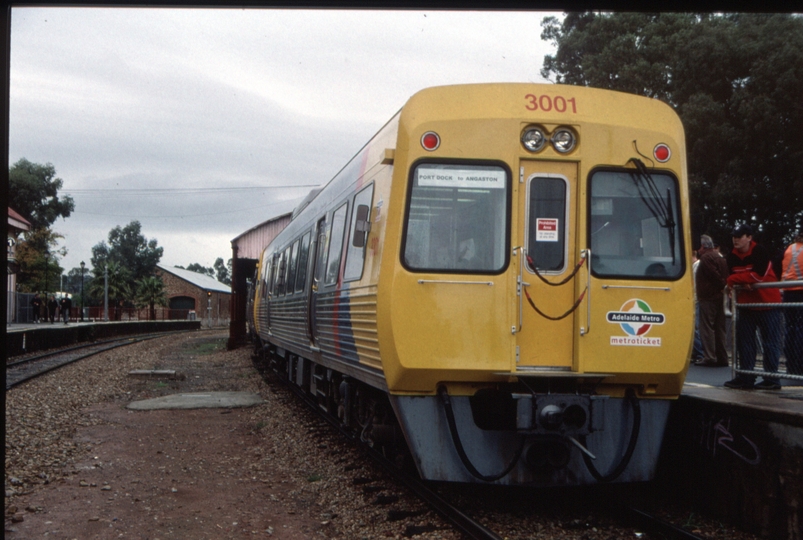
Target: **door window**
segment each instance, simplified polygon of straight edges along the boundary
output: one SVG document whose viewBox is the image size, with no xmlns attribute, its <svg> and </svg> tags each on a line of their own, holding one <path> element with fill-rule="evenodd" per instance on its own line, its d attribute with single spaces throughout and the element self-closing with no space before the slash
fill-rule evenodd
<svg viewBox="0 0 803 540">
<path fill-rule="evenodd" d="M 530 180 L 529 187 L 527 244 L 528 268 L 533 269 L 533 265 L 540 272 L 560 272 L 565 268 L 566 254 L 567 230 L 566 224 L 567 218 L 567 183 L 565 179 L 557 177 L 535 177 Z"/>
</svg>

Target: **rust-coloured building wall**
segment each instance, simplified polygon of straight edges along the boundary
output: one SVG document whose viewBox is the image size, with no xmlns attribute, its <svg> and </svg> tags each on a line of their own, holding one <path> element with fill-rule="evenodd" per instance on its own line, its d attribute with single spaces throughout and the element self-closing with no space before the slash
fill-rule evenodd
<svg viewBox="0 0 803 540">
<path fill-rule="evenodd" d="M 170 273 L 157 268 L 156 273 L 164 283 L 168 299 L 182 296 L 194 298 L 196 315 L 198 320 L 205 320 L 209 317 L 220 324 L 224 324 L 231 319 L 231 294 L 217 291 L 211 291 L 211 296 L 207 296 L 207 291 Z M 207 312 L 208 305 L 211 305 L 211 313 Z"/>
<path fill-rule="evenodd" d="M 247 280 L 253 276 L 254 269 L 263 250 L 287 225 L 291 220 L 291 214 L 288 213 L 267 221 L 249 230 L 232 240 L 232 314 L 228 346 L 229 350 L 246 342 L 246 330 Z"/>
</svg>

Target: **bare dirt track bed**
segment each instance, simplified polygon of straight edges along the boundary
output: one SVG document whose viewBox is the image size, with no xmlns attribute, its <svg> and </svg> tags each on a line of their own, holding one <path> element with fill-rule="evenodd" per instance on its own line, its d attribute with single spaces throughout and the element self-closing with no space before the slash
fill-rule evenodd
<svg viewBox="0 0 803 540">
<path fill-rule="evenodd" d="M 405 523 L 395 524 L 396 534 L 387 534 L 386 511 L 370 504 L 372 497 L 359 496 L 351 477 L 360 474 L 362 464 L 353 462 L 345 448 L 316 443 L 316 431 L 324 428 L 295 407 L 275 406 L 289 399 L 285 392 L 274 393 L 251 365 L 249 349 L 225 351 L 225 334 L 196 333 L 118 349 L 15 388 L 7 394 L 5 538 L 105 539 L 109 538 L 158 539 L 289 538 L 373 538 L 372 525 L 380 522 L 386 529 L 380 536 L 396 536 L 405 530 Z M 247 409 L 219 409 L 128 411 L 127 402 L 170 394 L 199 391 L 245 391 L 259 393 L 266 403 Z M 132 369 L 176 369 L 187 377 L 182 381 L 145 381 L 126 376 Z M 359 517 L 351 517 L 350 508 L 363 511 Z M 448 530 L 443 538 L 455 538 Z"/>
<path fill-rule="evenodd" d="M 85 540 L 126 538 L 139 540 L 280 538 L 291 540 L 318 538 L 357 540 L 383 538 L 419 538 L 456 540 L 462 537 L 405 490 L 400 488 L 302 405 L 286 388 L 264 379 L 253 366 L 249 348 L 226 351 L 226 332 L 203 331 L 171 336 L 110 351 L 19 386 L 6 394 L 5 537 L 12 540 L 49 538 Z M 443 490 L 466 503 L 466 511 L 509 540 L 530 538 L 601 540 L 650 537 L 599 512 L 596 504 L 578 506 L 575 496 L 558 497 L 553 490 L 527 495 L 515 490 L 478 491 L 450 485 Z M 235 391 L 258 393 L 265 403 L 246 409 L 217 409 L 130 411 L 125 407 L 129 402 L 179 393 Z M 682 509 L 669 519 L 703 537 L 754 540 L 753 536 Z M 146 380 L 129 377 L 129 371 L 177 369 L 186 378 L 174 381 Z"/>
</svg>

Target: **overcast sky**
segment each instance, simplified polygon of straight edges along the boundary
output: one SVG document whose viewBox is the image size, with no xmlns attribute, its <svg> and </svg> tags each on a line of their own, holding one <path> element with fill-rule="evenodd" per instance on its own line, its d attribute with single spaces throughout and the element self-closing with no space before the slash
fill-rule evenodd
<svg viewBox="0 0 803 540">
<path fill-rule="evenodd" d="M 540 40 L 542 18 L 548 14 L 533 12 L 381 11 L 229 9 L 12 8 L 9 166 L 24 157 L 35 163 L 52 163 L 76 205 L 73 215 L 53 224 L 69 254 L 60 263 L 67 271 L 84 261 L 89 265 L 92 246 L 107 239 L 110 228 L 139 220 L 145 236 L 165 248 L 161 264 L 186 266 L 194 261 L 211 267 L 216 257 L 231 258 L 230 240 L 263 221 L 289 211 L 315 185 L 327 182 L 415 92 L 429 86 L 477 82 L 544 82 L 540 75 L 543 59 L 553 48 Z"/>
</svg>

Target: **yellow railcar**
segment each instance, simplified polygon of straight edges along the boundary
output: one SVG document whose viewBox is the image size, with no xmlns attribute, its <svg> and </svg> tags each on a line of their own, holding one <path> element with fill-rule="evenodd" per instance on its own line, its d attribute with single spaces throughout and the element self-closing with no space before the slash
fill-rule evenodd
<svg viewBox="0 0 803 540">
<path fill-rule="evenodd" d="M 684 132 L 677 114 L 660 101 L 622 93 L 579 87 L 531 84 L 478 84 L 430 88 L 417 93 L 318 194 L 297 208 L 289 225 L 263 252 L 254 302 L 256 328 L 265 358 L 330 412 L 376 445 L 397 446 L 402 439 L 424 479 L 530 485 L 568 485 L 652 478 L 671 401 L 679 396 L 687 368 L 693 330 L 692 279 L 688 258 L 689 228 Z"/>
</svg>

